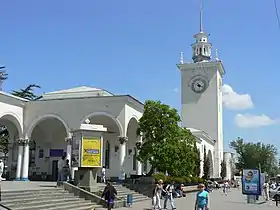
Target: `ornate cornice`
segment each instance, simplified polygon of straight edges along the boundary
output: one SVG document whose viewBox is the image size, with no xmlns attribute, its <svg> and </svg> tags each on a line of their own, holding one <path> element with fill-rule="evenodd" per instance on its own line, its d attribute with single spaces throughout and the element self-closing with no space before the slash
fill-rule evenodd
<svg viewBox="0 0 280 210">
<path fill-rule="evenodd" d="M 70 137 L 66 137 L 65 140 L 65 142 L 70 143 L 72 142 L 72 138 Z"/>
<path fill-rule="evenodd" d="M 30 143 L 29 142 L 29 140 L 27 139 L 19 138 L 21 139 L 17 139 L 17 143 L 21 145 L 26 144 Z"/>
<path fill-rule="evenodd" d="M 126 137 L 120 137 L 122 136 L 118 137 L 118 139 L 120 143 L 121 144 L 125 144 L 128 140 L 129 139 L 125 136 Z"/>
</svg>

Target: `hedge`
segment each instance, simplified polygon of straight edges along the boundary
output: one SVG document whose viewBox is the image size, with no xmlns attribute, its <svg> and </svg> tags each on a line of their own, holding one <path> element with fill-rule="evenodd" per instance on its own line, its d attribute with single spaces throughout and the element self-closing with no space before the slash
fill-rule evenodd
<svg viewBox="0 0 280 210">
<path fill-rule="evenodd" d="M 199 183 L 204 183 L 204 179 L 203 179 L 199 177 L 187 177 L 189 176 L 180 177 L 166 176 L 164 173 L 160 172 L 161 173 L 156 173 L 151 176 L 155 179 L 156 183 L 157 182 L 161 179 L 162 180 L 166 183 L 170 183 L 174 181 L 176 184 L 180 184 Z"/>
</svg>

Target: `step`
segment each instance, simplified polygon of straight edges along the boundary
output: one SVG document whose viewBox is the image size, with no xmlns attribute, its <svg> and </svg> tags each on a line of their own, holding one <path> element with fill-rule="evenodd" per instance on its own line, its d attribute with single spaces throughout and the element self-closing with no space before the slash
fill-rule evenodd
<svg viewBox="0 0 280 210">
<path fill-rule="evenodd" d="M 38 205 L 50 204 L 55 203 L 57 204 L 62 203 L 68 203 L 73 201 L 79 202 L 81 201 L 80 198 L 76 197 L 72 197 L 64 199 L 53 197 L 53 199 L 48 200 L 42 199 L 38 199 L 33 201 L 21 203 L 20 201 L 18 202 L 11 203 L 3 202 L 3 204 L 13 209 L 13 207 L 22 206 L 26 206 L 24 207 L 30 206 L 30 207 Z"/>
<path fill-rule="evenodd" d="M 34 189 L 22 190 L 3 190 L 2 193 L 7 194 L 11 194 L 24 193 L 45 192 L 64 191 L 64 189 L 55 187 L 51 188 L 47 188 L 41 189 L 43 188 L 38 189 Z"/>
<path fill-rule="evenodd" d="M 39 193 L 30 193 L 32 194 L 28 193 L 14 194 L 2 194 L 1 197 L 2 195 L 2 200 L 11 199 L 21 199 L 29 197 L 31 197 L 35 198 L 40 197 L 40 199 L 43 195 L 45 197 L 56 196 L 63 196 L 72 195 L 70 194 L 69 193 L 65 191 L 59 192 L 54 191 L 54 192 L 43 193 L 37 192 Z"/>
<path fill-rule="evenodd" d="M 38 191 L 40 190 L 36 191 L 31 191 L 27 190 L 29 191 L 20 191 L 6 192 L 2 192 L 1 195 L 4 196 L 19 196 L 21 195 L 32 196 L 40 194 L 41 195 L 55 193 L 60 193 L 67 192 L 63 190 L 59 190 L 45 191 L 40 191 L 42 190 Z"/>
<path fill-rule="evenodd" d="M 56 209 L 60 206 L 68 209 L 75 209 L 79 207 L 86 207 L 90 208 L 92 205 L 93 204 L 89 201 L 82 201 L 78 200 L 80 201 L 60 202 L 58 202 L 46 204 L 42 204 L 38 203 L 38 205 L 28 206 L 22 205 L 15 208 L 12 208 L 12 210 L 40 210 L 44 209 L 47 210 L 52 209 Z M 7 207 L 9 207 L 8 205 Z"/>
</svg>

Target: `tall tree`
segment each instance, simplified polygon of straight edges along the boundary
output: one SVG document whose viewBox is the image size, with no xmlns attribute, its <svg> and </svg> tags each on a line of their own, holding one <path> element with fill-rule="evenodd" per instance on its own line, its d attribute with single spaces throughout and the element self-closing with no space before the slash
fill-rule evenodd
<svg viewBox="0 0 280 210">
<path fill-rule="evenodd" d="M 204 154 L 203 161 L 204 159 L 203 164 L 203 178 L 205 179 L 209 179 L 210 177 L 210 161 L 209 157 L 206 152 L 206 148 L 204 146 Z"/>
<path fill-rule="evenodd" d="M 169 174 L 178 176 L 183 175 L 192 175 L 195 165 L 194 158 L 195 156 L 194 147 L 193 147 L 195 139 L 191 132 L 179 127 L 180 118 L 176 109 L 171 108 L 167 105 L 163 104 L 159 101 L 153 101 L 149 100 L 145 102 L 144 108 L 144 112 L 139 122 L 138 135 L 142 135 L 143 139 L 143 143 L 138 146 L 139 154 L 137 157 L 139 161 L 144 162 L 149 161 L 151 165 L 151 170 L 148 174 L 153 173 L 154 169 L 163 172 L 167 171 Z"/>
<path fill-rule="evenodd" d="M 7 78 L 8 80 L 8 75 L 4 69 L 6 68 L 3 66 L 1 66 L 0 69 L 0 91 L 2 90 L 2 86 L 3 80 L 4 82 Z"/>
<path fill-rule="evenodd" d="M 38 96 L 34 94 L 34 89 L 38 88 L 42 88 L 40 86 L 35 84 L 30 84 L 32 85 L 28 85 L 25 89 L 21 89 L 18 91 L 12 91 L 12 95 L 23 98 L 29 100 L 33 100 L 37 98 L 38 98 Z"/>
<path fill-rule="evenodd" d="M 196 144 L 196 141 L 194 144 L 194 150 L 196 155 L 195 158 L 195 166 L 194 175 L 198 177 L 200 176 L 201 170 L 201 161 L 200 152 Z"/>
<path fill-rule="evenodd" d="M 220 175 L 222 178 L 223 179 L 226 177 L 227 173 L 226 163 L 225 160 L 222 160 L 221 165 L 221 171 Z"/>
<path fill-rule="evenodd" d="M 277 150 L 275 146 L 270 144 L 265 144 L 260 142 L 256 143 L 245 142 L 242 138 L 237 138 L 237 140 L 233 141 L 230 143 L 230 147 L 235 150 L 238 155 L 238 160 L 236 164 L 236 168 L 240 170 L 244 168 L 259 168 L 259 165 L 262 172 L 266 172 L 270 175 L 274 175 L 273 174 L 277 165 L 277 159 L 276 161 Z"/>
</svg>

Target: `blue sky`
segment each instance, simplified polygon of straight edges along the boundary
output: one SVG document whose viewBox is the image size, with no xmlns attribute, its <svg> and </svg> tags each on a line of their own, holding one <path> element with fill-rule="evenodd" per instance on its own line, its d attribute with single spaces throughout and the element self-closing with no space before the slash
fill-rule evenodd
<svg viewBox="0 0 280 210">
<path fill-rule="evenodd" d="M 185 59 L 191 61 L 191 51 L 190 46 L 193 42 L 193 35 L 199 31 L 199 0 L 185 0 L 165 1 L 153 0 L 131 1 L 127 0 L 109 1 L 95 1 L 85 0 L 78 3 L 74 1 L 56 1 L 52 0 L 44 1 L 29 0 L 21 1 L 1 1 L 0 24 L 0 64 L 6 65 L 9 75 L 9 80 L 5 82 L 4 89 L 8 91 L 21 88 L 31 83 L 41 84 L 43 92 L 83 85 L 101 87 L 117 94 L 129 94 L 143 101 L 147 99 L 157 99 L 179 109 L 180 105 L 180 91 L 173 91 L 180 88 L 180 74 L 176 67 L 182 50 L 185 54 Z M 279 148 L 278 134 L 279 126 L 277 121 L 280 117 L 279 110 L 280 101 L 276 95 L 280 87 L 278 62 L 279 58 L 279 45 L 280 31 L 277 24 L 273 1 L 240 1 L 204 0 L 204 29 L 211 34 L 210 38 L 214 48 L 218 48 L 227 73 L 224 78 L 224 83 L 229 85 L 234 92 L 229 92 L 230 97 L 237 97 L 241 94 L 240 103 L 247 103 L 242 110 L 224 108 L 224 143 L 226 147 L 230 141 L 240 136 L 249 141 L 262 141 L 266 143 L 275 143 Z M 236 125 L 235 119 L 239 120 L 239 125 L 247 128 L 241 128 Z M 250 105 L 250 99 L 254 108 L 247 109 Z M 255 119 L 253 115 L 263 115 Z"/>
</svg>

